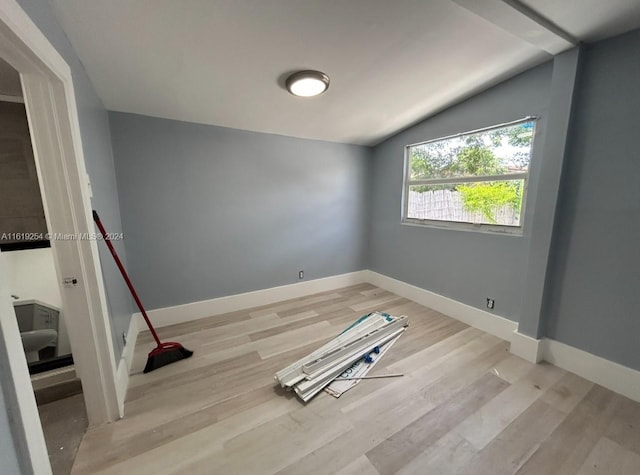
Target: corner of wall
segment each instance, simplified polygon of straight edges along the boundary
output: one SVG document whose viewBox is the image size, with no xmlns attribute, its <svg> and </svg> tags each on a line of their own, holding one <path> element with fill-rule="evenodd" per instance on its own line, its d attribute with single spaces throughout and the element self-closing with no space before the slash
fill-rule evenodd
<svg viewBox="0 0 640 475">
<path fill-rule="evenodd" d="M 514 330 L 511 336 L 510 352 L 515 355 L 531 363 L 538 363 L 542 361 L 543 357 L 541 344 L 543 340 L 539 339 L 536 339 L 519 332 L 518 330 Z"/>
<path fill-rule="evenodd" d="M 130 320 L 126 341 L 122 354 L 117 366 L 116 383 L 116 389 L 121 419 L 124 415 L 124 407 L 127 391 L 129 384 L 129 377 L 132 367 L 136 344 L 138 335 L 140 331 L 139 324 L 136 314 L 132 314 Z"/>
<path fill-rule="evenodd" d="M 511 341 L 513 333 L 516 329 L 517 324 L 512 321 L 465 304 L 424 289 L 373 271 L 367 271 L 368 275 L 367 282 L 423 305 L 469 325 L 508 341 Z"/>
</svg>

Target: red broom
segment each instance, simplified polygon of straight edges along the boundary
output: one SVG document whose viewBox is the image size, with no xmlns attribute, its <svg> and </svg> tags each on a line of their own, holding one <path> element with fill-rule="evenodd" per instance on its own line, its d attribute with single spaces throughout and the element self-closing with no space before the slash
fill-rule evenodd
<svg viewBox="0 0 640 475">
<path fill-rule="evenodd" d="M 93 218 L 100 231 L 102 237 L 109 249 L 144 319 L 157 344 L 156 348 L 149 353 L 147 362 L 143 372 L 147 373 L 161 367 L 192 356 L 193 352 L 183 347 L 180 343 L 174 342 L 161 342 L 147 315 L 145 310 L 132 284 L 125 269 L 116 252 L 96 211 L 93 209 Z"/>
</svg>

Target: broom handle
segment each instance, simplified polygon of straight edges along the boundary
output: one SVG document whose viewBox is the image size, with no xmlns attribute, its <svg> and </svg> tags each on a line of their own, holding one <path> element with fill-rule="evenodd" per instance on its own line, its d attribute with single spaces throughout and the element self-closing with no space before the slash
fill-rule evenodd
<svg viewBox="0 0 640 475">
<path fill-rule="evenodd" d="M 158 346 L 161 346 L 161 342 L 147 315 L 147 314 L 137 294 L 121 261 L 118 256 L 114 247 L 109 238 L 103 225 L 102 224 L 97 212 L 93 209 L 93 218 L 100 231 L 103 239 L 107 245 L 135 301 L 144 319 Z"/>
</svg>

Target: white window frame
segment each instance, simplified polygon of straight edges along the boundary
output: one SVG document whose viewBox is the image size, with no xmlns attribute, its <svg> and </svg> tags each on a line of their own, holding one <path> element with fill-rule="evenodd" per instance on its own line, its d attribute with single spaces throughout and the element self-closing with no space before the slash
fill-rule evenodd
<svg viewBox="0 0 640 475">
<path fill-rule="evenodd" d="M 531 147 L 531 155 L 533 159 L 533 149 L 535 141 L 536 127 L 539 117 L 533 116 L 528 116 L 517 120 L 463 132 L 425 141 L 409 144 L 404 147 L 404 163 L 401 223 L 405 225 L 425 227 L 432 227 L 467 231 L 495 233 L 521 236 L 523 234 L 530 169 L 532 158 L 530 161 L 528 171 L 526 172 L 489 176 L 457 177 L 415 180 L 411 180 L 411 148 L 417 146 L 453 139 L 459 137 L 498 129 L 529 122 L 534 122 L 533 137 Z M 513 226 L 485 223 L 472 223 L 442 220 L 410 218 L 408 216 L 409 186 L 431 184 L 464 183 L 471 183 L 493 181 L 508 181 L 518 179 L 524 180 L 522 203 L 520 214 L 520 226 Z"/>
</svg>

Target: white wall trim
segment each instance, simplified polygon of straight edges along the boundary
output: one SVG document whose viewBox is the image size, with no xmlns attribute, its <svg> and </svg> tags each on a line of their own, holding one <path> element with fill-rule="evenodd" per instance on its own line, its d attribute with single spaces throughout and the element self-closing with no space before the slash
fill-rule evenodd
<svg viewBox="0 0 640 475">
<path fill-rule="evenodd" d="M 357 271 L 349 273 L 254 291 L 180 305 L 147 311 L 149 317 L 155 327 L 161 327 L 236 311 L 269 304 L 348 286 L 367 282 L 367 271 Z M 146 326 L 141 314 L 135 313 L 139 331 L 144 330 Z"/>
<path fill-rule="evenodd" d="M 154 327 L 158 328 L 200 319 L 222 314 L 270 304 L 367 282 L 368 271 L 364 270 L 270 288 L 169 307 L 146 311 Z M 127 341 L 120 361 L 118 365 L 117 380 L 117 388 L 121 411 L 124 416 L 124 402 L 129 383 L 129 378 L 137 337 L 140 332 L 147 330 L 146 324 L 140 313 L 136 313 L 132 316 L 127 334 Z"/>
<path fill-rule="evenodd" d="M 21 76 L 36 165 L 46 218 L 50 232 L 75 233 L 79 235 L 94 231 L 89 193 L 79 128 L 73 83 L 70 75 L 55 79 L 36 73 L 21 72 Z M 117 419 L 119 415 L 116 387 L 116 364 L 103 280 L 96 240 L 52 240 L 52 249 L 59 284 L 67 277 L 77 278 L 77 285 L 61 287 L 61 295 L 66 318 L 66 326 L 76 362 L 76 370 L 83 383 L 85 403 L 90 427 Z"/>
<path fill-rule="evenodd" d="M 622 395 L 640 403 L 640 371 L 635 370 L 552 339 L 543 338 L 541 343 L 542 351 L 542 359 L 560 368 L 564 369 Z"/>
<path fill-rule="evenodd" d="M 129 384 L 129 377 L 131 370 L 137 338 L 139 331 L 139 324 L 137 315 L 133 314 L 131 318 L 128 330 L 126 334 L 126 342 L 117 368 L 116 381 L 116 389 L 118 397 L 118 404 L 120 412 L 120 417 L 124 417 L 124 405 Z"/>
<path fill-rule="evenodd" d="M 278 302 L 366 282 L 431 308 L 474 327 L 510 342 L 513 354 L 533 363 L 544 360 L 548 362 L 632 399 L 640 402 L 640 372 L 551 339 L 536 339 L 518 332 L 515 322 L 429 291 L 369 270 L 365 270 L 298 283 L 149 311 L 149 316 L 155 326 L 161 327 Z M 127 342 L 118 369 L 120 394 L 125 395 L 138 332 L 146 330 L 146 326 L 140 314 L 135 314 L 130 323 Z"/>
<path fill-rule="evenodd" d="M 424 305 L 481 330 L 511 342 L 510 352 L 532 363 L 537 363 L 543 360 L 636 401 L 640 402 L 640 371 L 635 370 L 557 341 L 548 338 L 536 339 L 518 332 L 516 323 L 511 321 L 429 291 L 369 270 L 367 281 L 372 284 Z"/>
<path fill-rule="evenodd" d="M 546 361 L 562 369 L 566 370 L 636 401 L 640 402 L 640 371 L 635 370 L 585 351 L 549 338 L 536 339 L 514 330 L 512 335 L 510 352 L 530 362 L 535 363 Z"/>
<path fill-rule="evenodd" d="M 438 294 L 390 277 L 369 270 L 367 280 L 370 283 L 418 303 L 431 308 L 455 319 L 503 339 L 510 341 L 513 333 L 517 328 L 517 323 L 507 319 L 476 308 Z"/>
<path fill-rule="evenodd" d="M 532 363 L 539 363 L 543 358 L 541 340 L 530 337 L 516 330 L 512 333 L 510 341 L 511 341 L 510 352 Z"/>
</svg>

